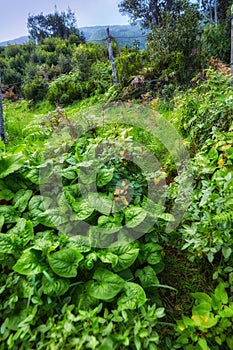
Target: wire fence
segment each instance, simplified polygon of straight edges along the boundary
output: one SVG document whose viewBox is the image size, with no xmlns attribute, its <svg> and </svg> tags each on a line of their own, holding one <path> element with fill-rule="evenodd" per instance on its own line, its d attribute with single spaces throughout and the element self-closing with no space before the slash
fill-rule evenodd
<svg viewBox="0 0 233 350">
<path fill-rule="evenodd" d="M 146 34 L 145 35 L 129 36 L 111 36 L 111 39 L 136 39 L 145 38 L 149 35 Z M 31 82 L 31 79 L 25 79 L 27 80 L 23 80 L 17 81 L 11 83 L 11 86 L 16 86 L 24 84 Z M 107 36 L 100 39 L 88 39 L 84 41 L 86 42 L 105 42 L 107 43 L 108 38 Z M 1 70 L 2 74 L 3 79 L 4 77 L 4 69 Z M 60 45 L 60 43 L 53 43 L 53 45 Z"/>
</svg>

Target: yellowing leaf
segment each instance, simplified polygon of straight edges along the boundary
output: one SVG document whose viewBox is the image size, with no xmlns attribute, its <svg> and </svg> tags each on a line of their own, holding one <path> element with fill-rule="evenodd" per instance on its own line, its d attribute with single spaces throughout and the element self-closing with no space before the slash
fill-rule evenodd
<svg viewBox="0 0 233 350">
<path fill-rule="evenodd" d="M 222 159 L 221 158 L 218 162 L 218 166 L 222 167 L 224 164 L 224 160 Z"/>
<path fill-rule="evenodd" d="M 153 109 L 156 109 L 159 99 L 160 98 L 156 98 L 152 100 L 151 105 Z"/>
</svg>

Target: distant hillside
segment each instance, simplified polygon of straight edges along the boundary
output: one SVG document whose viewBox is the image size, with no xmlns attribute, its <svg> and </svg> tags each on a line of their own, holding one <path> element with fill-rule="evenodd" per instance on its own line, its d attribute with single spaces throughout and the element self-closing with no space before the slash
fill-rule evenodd
<svg viewBox="0 0 233 350">
<path fill-rule="evenodd" d="M 109 27 L 111 36 L 116 37 L 116 40 L 119 46 L 122 47 L 126 45 L 131 47 L 137 40 L 137 43 L 141 49 L 145 48 L 146 38 L 141 30 L 139 25 L 134 26 L 130 25 L 110 25 Z M 107 26 L 91 26 L 89 27 L 82 27 L 78 29 L 83 32 L 85 37 L 87 41 L 94 42 L 100 42 L 103 38 L 103 43 L 106 36 L 106 30 Z M 25 43 L 29 40 L 27 36 L 23 36 L 18 38 L 6 41 L 0 43 L 0 46 L 6 46 L 9 44 L 16 44 L 20 45 Z"/>
<path fill-rule="evenodd" d="M 0 46 L 7 46 L 8 44 L 12 45 L 14 44 L 21 45 L 29 41 L 28 36 L 24 36 L 14 39 L 6 41 L 0 43 Z"/>
<path fill-rule="evenodd" d="M 122 47 L 126 45 L 131 46 L 137 41 L 138 44 L 141 49 L 145 48 L 146 40 L 145 34 L 142 31 L 139 25 L 111 25 L 113 26 L 109 26 L 110 31 L 110 35 L 116 38 L 116 40 L 119 46 Z M 106 38 L 106 30 L 107 26 L 95 26 L 93 27 L 84 27 L 79 29 L 84 33 L 84 34 L 87 41 L 96 42 L 103 40 Z"/>
</svg>

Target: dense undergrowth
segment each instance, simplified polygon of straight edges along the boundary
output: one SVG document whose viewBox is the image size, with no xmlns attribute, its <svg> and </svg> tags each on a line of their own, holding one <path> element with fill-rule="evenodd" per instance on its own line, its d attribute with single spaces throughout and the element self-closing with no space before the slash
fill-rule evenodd
<svg viewBox="0 0 233 350">
<path fill-rule="evenodd" d="M 233 146 L 232 141 L 232 90 L 228 76 L 209 69 L 202 78 L 193 81 L 193 88 L 176 95 L 173 108 L 161 100 L 154 100 L 145 109 L 143 124 L 150 123 L 149 115 L 156 119 L 155 107 L 177 128 L 190 155 L 190 170 L 180 173 L 171 154 L 162 142 L 146 129 L 124 123 L 121 115 L 138 117 L 138 104 L 131 101 L 107 103 L 110 95 L 106 94 L 97 101 L 95 97 L 69 106 L 65 109 L 51 107 L 47 102 L 33 107 L 26 101 L 6 102 L 4 106 L 6 119 L 7 145 L 1 144 L 0 173 L 0 232 L 1 306 L 0 349 L 141 349 L 167 349 L 204 350 L 233 349 L 232 328 L 233 324 L 232 197 Z M 184 178 L 191 175 L 192 179 L 191 201 L 179 226 L 169 231 L 166 227 L 175 220 L 171 210 L 179 197 L 179 189 L 186 183 Z M 159 166 L 149 166 L 151 159 L 158 162 Z M 107 120 L 110 115 L 115 115 L 112 123 Z"/>
</svg>

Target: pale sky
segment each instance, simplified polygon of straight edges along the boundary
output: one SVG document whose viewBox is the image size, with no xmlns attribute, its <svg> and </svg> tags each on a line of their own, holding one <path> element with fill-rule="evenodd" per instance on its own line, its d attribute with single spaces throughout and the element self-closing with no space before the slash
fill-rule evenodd
<svg viewBox="0 0 233 350">
<path fill-rule="evenodd" d="M 56 4 L 58 11 L 66 11 L 69 6 L 73 12 L 74 10 L 77 20 L 78 28 L 85 26 L 106 25 L 125 24 L 129 24 L 128 16 L 123 16 L 119 13 L 118 6 L 121 0 L 0 0 L 0 42 L 1 42 L 17 38 L 28 34 L 27 27 L 27 19 L 29 14 L 34 15 L 40 14 L 41 12 L 44 14 L 53 13 Z"/>
</svg>

